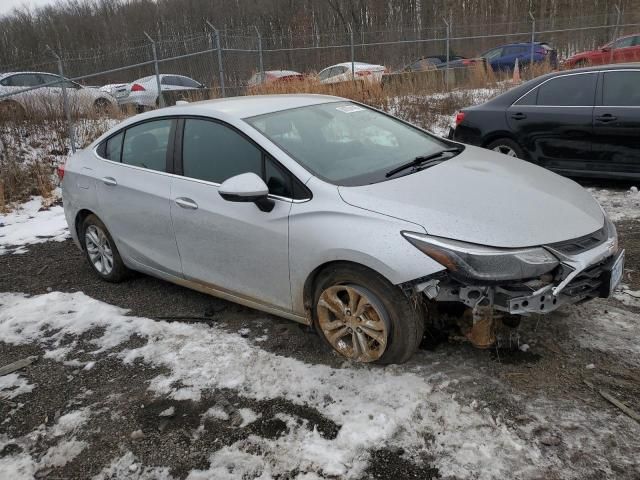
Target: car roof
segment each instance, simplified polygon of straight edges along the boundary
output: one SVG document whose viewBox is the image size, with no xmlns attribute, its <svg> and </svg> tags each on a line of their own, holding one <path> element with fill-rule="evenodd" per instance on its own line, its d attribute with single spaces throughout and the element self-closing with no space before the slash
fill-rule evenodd
<svg viewBox="0 0 640 480">
<path fill-rule="evenodd" d="M 301 73 L 296 71 L 290 70 L 269 70 L 261 73 L 265 73 L 268 74 L 287 75 L 301 75 Z"/>
<path fill-rule="evenodd" d="M 170 114 L 183 115 L 190 115 L 199 114 L 206 115 L 216 113 L 221 113 L 241 119 L 296 108 L 348 100 L 340 97 L 312 94 L 285 94 L 281 95 L 256 95 L 209 100 L 179 105 L 162 109 L 154 110 L 148 117 L 162 116 Z"/>
<path fill-rule="evenodd" d="M 0 73 L 0 79 L 5 78 L 9 76 L 20 74 L 42 74 L 60 76 L 56 73 L 49 72 L 29 71 L 18 71 L 14 72 L 8 72 Z"/>
<path fill-rule="evenodd" d="M 571 74 L 617 70 L 636 69 L 640 69 L 640 62 L 628 63 L 602 65 L 566 70 L 562 70 L 556 71 L 537 77 L 507 91 L 484 103 L 495 105 L 509 105 L 516 99 L 528 91 L 536 87 L 543 82 L 554 77 Z"/>
<path fill-rule="evenodd" d="M 374 66 L 378 67 L 383 65 L 374 64 L 363 62 L 353 62 L 353 63 L 354 67 L 358 68 L 359 67 L 367 67 Z M 344 66 L 351 67 L 352 63 L 352 62 L 343 62 L 331 66 L 326 68 L 329 68 L 339 66 Z"/>
</svg>

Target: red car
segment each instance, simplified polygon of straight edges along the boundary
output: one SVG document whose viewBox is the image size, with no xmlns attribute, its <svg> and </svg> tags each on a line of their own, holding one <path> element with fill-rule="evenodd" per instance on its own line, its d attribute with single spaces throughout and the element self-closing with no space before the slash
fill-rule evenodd
<svg viewBox="0 0 640 480">
<path fill-rule="evenodd" d="M 574 55 L 566 60 L 562 66 L 569 68 L 582 67 L 592 65 L 601 65 L 611 63 L 634 62 L 640 61 L 640 34 L 631 34 L 617 39 L 595 50 L 582 52 Z"/>
</svg>

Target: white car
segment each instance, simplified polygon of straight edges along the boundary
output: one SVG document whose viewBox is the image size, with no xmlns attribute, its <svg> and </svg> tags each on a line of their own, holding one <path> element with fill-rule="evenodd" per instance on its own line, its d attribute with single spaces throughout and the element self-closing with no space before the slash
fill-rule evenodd
<svg viewBox="0 0 640 480">
<path fill-rule="evenodd" d="M 96 89 L 83 87 L 79 84 L 57 75 L 43 72 L 11 72 L 0 74 L 0 111 L 7 112 L 14 115 L 22 116 L 28 113 L 53 114 L 60 115 L 63 111 L 63 83 L 66 88 L 70 107 L 73 114 L 85 114 L 95 112 L 102 112 L 117 106 L 115 99 L 109 94 Z M 25 91 L 27 88 L 43 86 L 33 90 Z M 59 82 L 54 85 L 49 85 L 55 82 Z"/>
<path fill-rule="evenodd" d="M 114 89 L 114 96 L 120 105 L 134 105 L 140 108 L 151 107 L 151 108 L 159 106 L 159 95 L 156 76 L 152 75 L 138 79 L 131 83 L 123 85 Z M 175 103 L 175 99 L 179 99 L 180 92 L 184 92 L 202 90 L 206 88 L 203 84 L 186 76 L 170 74 L 160 74 L 161 91 L 165 97 L 165 103 L 170 104 Z"/>
<path fill-rule="evenodd" d="M 359 62 L 345 62 L 325 68 L 318 75 L 321 83 L 337 83 L 352 80 L 352 66 L 355 79 L 360 80 L 366 80 L 377 83 L 381 82 L 383 74 L 387 70 L 385 66 Z"/>
</svg>

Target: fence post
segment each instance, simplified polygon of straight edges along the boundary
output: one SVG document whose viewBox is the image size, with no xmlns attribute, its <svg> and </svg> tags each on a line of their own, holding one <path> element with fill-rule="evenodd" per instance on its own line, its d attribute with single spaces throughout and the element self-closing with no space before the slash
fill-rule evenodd
<svg viewBox="0 0 640 480">
<path fill-rule="evenodd" d="M 445 87 L 448 92 L 449 89 L 449 82 L 450 60 L 450 22 L 443 16 L 443 20 L 446 26 L 446 55 L 445 78 Z"/>
<path fill-rule="evenodd" d="M 354 37 L 353 28 L 351 24 L 348 25 L 349 28 L 350 38 L 350 46 L 351 66 L 351 70 L 352 80 L 355 80 L 355 56 Z"/>
<path fill-rule="evenodd" d="M 162 109 L 165 105 L 163 94 L 161 87 L 161 82 L 160 78 L 158 60 L 157 55 L 156 44 L 154 40 L 148 35 L 146 31 L 143 31 L 143 33 L 151 43 L 152 47 L 152 51 L 154 63 L 156 81 L 158 92 L 159 105 Z"/>
<path fill-rule="evenodd" d="M 259 61 L 259 70 L 260 72 L 264 72 L 263 56 L 262 45 L 262 40 L 261 35 L 257 27 L 257 26 L 254 25 L 255 33 L 256 31 L 258 45 Z"/>
<path fill-rule="evenodd" d="M 215 42 L 217 53 L 218 64 L 219 74 L 219 80 L 221 92 L 221 97 L 226 97 L 224 75 L 224 69 L 223 64 L 222 53 L 219 30 L 215 27 L 207 20 L 205 20 L 206 24 L 213 30 L 215 38 Z"/>
<path fill-rule="evenodd" d="M 616 10 L 616 26 L 615 24 L 613 43 L 611 49 L 610 55 L 610 59 L 609 63 L 613 63 L 614 58 L 615 44 L 615 40 L 617 39 L 619 32 L 619 28 L 621 21 L 621 11 L 618 5 L 617 4 L 613 6 Z"/>
<path fill-rule="evenodd" d="M 529 15 L 531 19 L 532 23 L 531 39 L 530 56 L 530 60 L 529 69 L 533 72 L 534 60 L 535 48 L 534 49 L 535 38 L 536 22 L 535 17 L 532 12 L 533 11 L 529 10 Z M 533 79 L 533 74 L 532 72 L 532 77 Z"/>
<path fill-rule="evenodd" d="M 66 80 L 64 76 L 63 64 L 60 56 L 48 45 L 46 45 L 47 50 L 56 58 L 57 62 L 59 76 L 61 77 L 62 85 L 63 107 L 67 122 L 69 139 L 72 153 L 75 154 L 76 150 L 76 145 L 73 124 L 70 110 L 66 85 Z"/>
</svg>

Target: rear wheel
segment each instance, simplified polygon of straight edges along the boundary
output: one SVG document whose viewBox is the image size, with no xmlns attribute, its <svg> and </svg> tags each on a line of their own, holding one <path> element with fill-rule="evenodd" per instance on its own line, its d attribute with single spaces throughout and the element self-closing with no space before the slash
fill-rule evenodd
<svg viewBox="0 0 640 480">
<path fill-rule="evenodd" d="M 403 294 L 401 290 L 376 273 L 364 267 L 353 265 L 331 267 L 320 273 L 316 282 L 313 313 L 316 330 L 335 351 L 347 359 L 360 362 L 373 362 L 382 364 L 403 363 L 411 357 L 421 342 L 424 331 L 424 318 L 420 302 L 413 302 Z"/>
<path fill-rule="evenodd" d="M 96 274 L 101 278 L 107 281 L 115 283 L 122 281 L 127 277 L 129 272 L 122 260 L 113 239 L 104 224 L 94 215 L 90 215 L 83 221 L 81 238 L 83 242 L 86 258 Z"/>
<path fill-rule="evenodd" d="M 525 158 L 524 152 L 520 146 L 514 141 L 508 138 L 502 138 L 492 142 L 485 147 L 488 149 L 512 157 L 523 159 Z"/>
<path fill-rule="evenodd" d="M 103 98 L 98 98 L 94 103 L 94 112 L 99 115 L 104 115 L 108 113 L 111 109 L 112 105 L 111 104 L 107 99 Z"/>
</svg>

